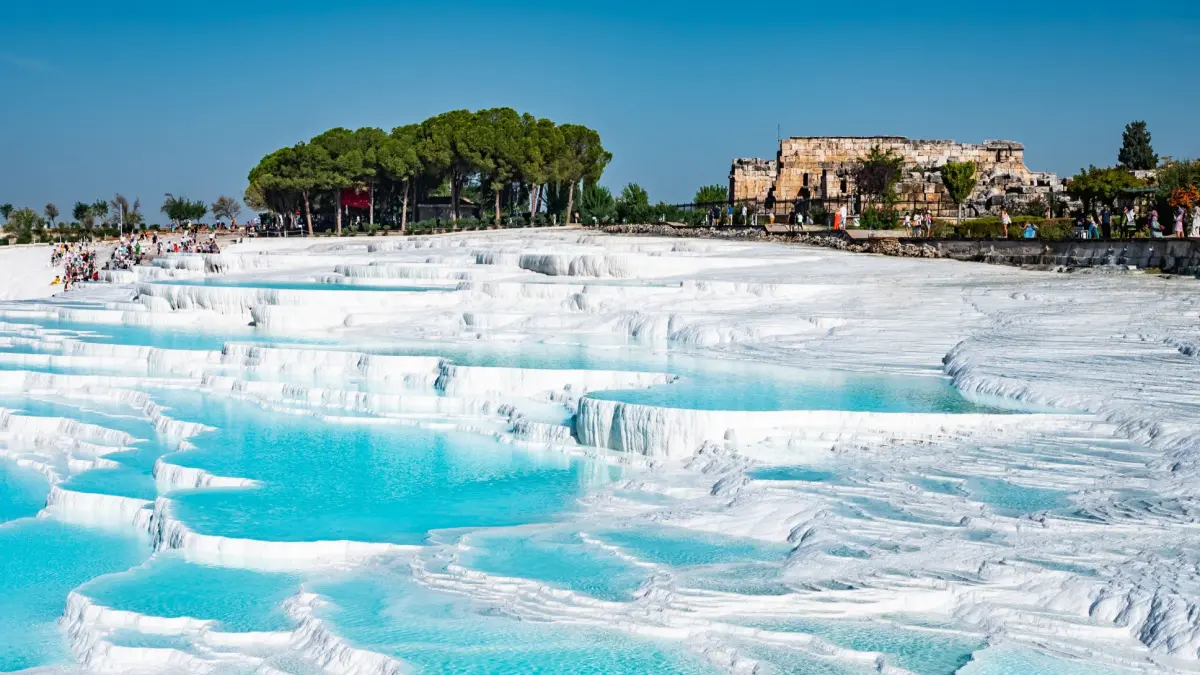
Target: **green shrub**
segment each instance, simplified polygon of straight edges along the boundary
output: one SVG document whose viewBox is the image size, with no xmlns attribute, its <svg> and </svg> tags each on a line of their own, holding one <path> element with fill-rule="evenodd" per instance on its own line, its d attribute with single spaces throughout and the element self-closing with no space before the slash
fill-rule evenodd
<svg viewBox="0 0 1200 675">
<path fill-rule="evenodd" d="M 867 207 L 860 216 L 860 226 L 867 229 L 874 230 L 894 229 L 900 225 L 900 219 L 896 211 L 892 209 L 888 209 L 872 207 Z"/>
<path fill-rule="evenodd" d="M 959 223 L 941 220 L 935 221 L 933 236 L 941 238 L 1002 239 L 1002 228 L 999 217 L 990 216 L 986 217 L 966 220 Z M 1017 216 L 1012 219 L 1013 223 L 1009 228 L 1009 239 L 1022 239 L 1025 224 L 1032 223 L 1038 227 L 1038 239 L 1051 240 L 1071 239 L 1074 235 L 1074 228 L 1072 219 L 1057 219 L 1047 220 L 1043 218 L 1030 216 Z"/>
<path fill-rule="evenodd" d="M 32 233 L 29 231 L 24 231 L 17 234 L 16 244 L 28 244 L 32 243 Z"/>
</svg>

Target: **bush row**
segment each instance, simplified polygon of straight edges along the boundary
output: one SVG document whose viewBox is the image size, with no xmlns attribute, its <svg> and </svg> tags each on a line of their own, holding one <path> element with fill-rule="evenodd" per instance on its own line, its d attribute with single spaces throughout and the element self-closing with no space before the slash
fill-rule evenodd
<svg viewBox="0 0 1200 675">
<path fill-rule="evenodd" d="M 935 221 L 933 235 L 939 238 L 982 238 L 999 239 L 1003 238 L 1003 228 L 998 217 L 985 217 L 956 223 L 952 221 Z M 1074 221 L 1068 218 L 1056 219 L 1048 219 L 1030 216 L 1019 216 L 1012 218 L 1013 222 L 1008 229 L 1008 238 L 1013 239 L 1021 238 L 1026 225 L 1032 223 L 1038 228 L 1038 238 L 1049 240 L 1069 239 L 1074 237 Z"/>
</svg>

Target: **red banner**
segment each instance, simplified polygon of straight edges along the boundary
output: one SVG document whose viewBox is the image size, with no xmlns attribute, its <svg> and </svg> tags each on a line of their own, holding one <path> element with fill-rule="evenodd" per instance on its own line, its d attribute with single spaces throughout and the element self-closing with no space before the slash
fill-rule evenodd
<svg viewBox="0 0 1200 675">
<path fill-rule="evenodd" d="M 368 190 L 357 191 L 352 188 L 346 188 L 342 190 L 342 202 L 343 206 L 355 208 L 368 209 L 370 205 L 370 198 Z"/>
</svg>

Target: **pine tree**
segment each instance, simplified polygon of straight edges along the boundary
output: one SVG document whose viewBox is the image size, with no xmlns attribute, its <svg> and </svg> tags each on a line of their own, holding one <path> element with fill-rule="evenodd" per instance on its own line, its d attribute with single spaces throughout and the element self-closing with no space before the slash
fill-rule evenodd
<svg viewBox="0 0 1200 675">
<path fill-rule="evenodd" d="M 1118 162 L 1121 167 L 1130 170 L 1148 170 L 1156 168 L 1158 161 L 1158 156 L 1154 153 L 1151 143 L 1151 136 L 1144 121 L 1136 121 L 1126 125 L 1123 135 L 1123 143 L 1118 155 Z"/>
</svg>

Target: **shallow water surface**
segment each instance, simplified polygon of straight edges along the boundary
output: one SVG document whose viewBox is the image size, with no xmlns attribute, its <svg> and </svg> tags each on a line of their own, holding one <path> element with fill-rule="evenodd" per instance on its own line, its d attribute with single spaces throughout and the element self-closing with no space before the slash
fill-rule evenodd
<svg viewBox="0 0 1200 675">
<path fill-rule="evenodd" d="M 17 519 L 34 516 L 44 506 L 49 487 L 46 477 L 35 469 L 18 466 L 15 462 L 5 459 L 0 459 L 0 524 Z"/>
<path fill-rule="evenodd" d="M 947 379 L 934 376 L 873 376 L 851 373 L 801 371 L 791 368 L 752 363 L 710 362 L 706 368 L 685 375 L 675 382 L 640 390 L 607 391 L 590 394 L 593 398 L 662 407 L 707 410 L 775 411 L 782 410 L 837 410 L 916 413 L 935 412 L 995 412 L 970 403 L 951 387 Z"/>
<path fill-rule="evenodd" d="M 146 542 L 122 532 L 107 532 L 60 523 L 50 519 L 26 519 L 0 525 L 0 621 L 0 671 L 11 671 L 45 665 L 70 663 L 65 641 L 57 626 L 66 604 L 67 595 L 78 586 L 95 577 L 127 569 L 138 564 L 152 553 Z"/>
<path fill-rule="evenodd" d="M 315 585 L 313 589 L 328 601 L 317 613 L 354 645 L 397 658 L 425 670 L 460 675 L 521 672 L 555 675 L 632 675 L 651 672 L 687 675 L 714 674 L 720 672 L 674 645 L 593 628 L 528 621 L 515 621 L 506 617 L 503 608 L 474 603 L 461 597 L 428 591 L 394 575 L 377 573 L 367 577 L 362 576 Z"/>
<path fill-rule="evenodd" d="M 300 579 L 292 575 L 208 566 L 187 562 L 179 553 L 167 552 L 141 566 L 128 571 L 101 577 L 82 586 L 78 591 L 98 605 L 150 616 L 171 618 L 186 617 L 215 621 L 218 630 L 234 632 L 291 630 L 292 622 L 283 612 L 283 601 L 299 591 Z"/>
<path fill-rule="evenodd" d="M 275 413 L 226 402 L 206 401 L 199 419 L 218 430 L 191 439 L 196 449 L 171 456 L 172 463 L 202 469 L 217 475 L 243 477 L 261 482 L 261 487 L 235 490 L 201 490 L 175 496 L 175 514 L 192 528 L 206 534 L 278 541 L 354 540 L 421 545 L 429 531 L 446 528 L 506 526 L 547 519 L 572 508 L 577 496 L 620 477 L 619 467 L 553 453 L 530 452 L 480 435 L 444 433 L 422 428 L 354 422 L 334 423 Z"/>
</svg>

